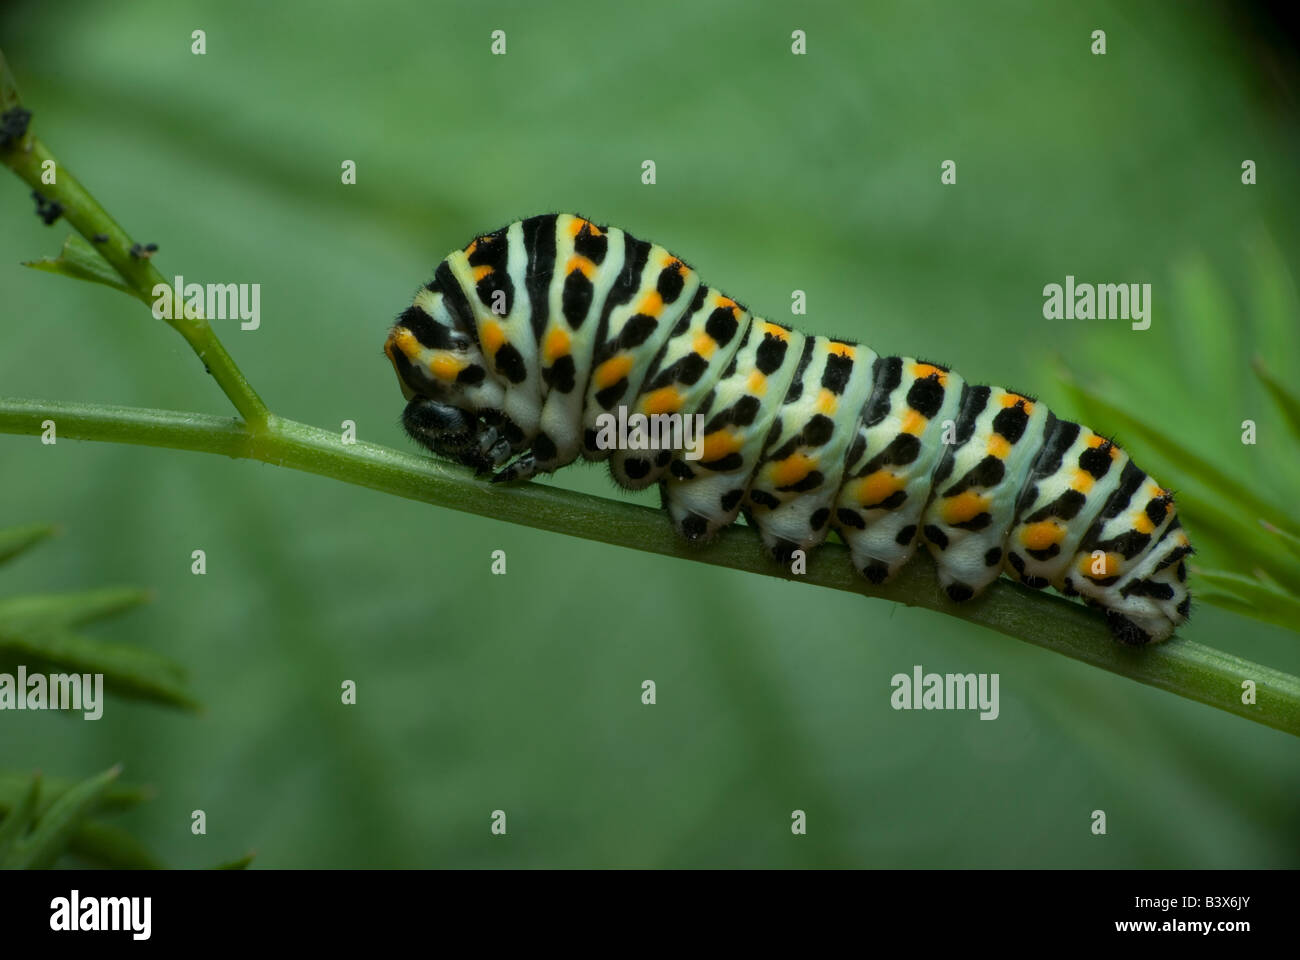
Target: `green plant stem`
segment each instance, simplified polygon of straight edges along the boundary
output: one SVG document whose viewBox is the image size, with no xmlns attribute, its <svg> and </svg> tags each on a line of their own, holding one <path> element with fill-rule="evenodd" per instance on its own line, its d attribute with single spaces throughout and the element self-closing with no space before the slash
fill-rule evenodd
<svg viewBox="0 0 1300 960">
<path fill-rule="evenodd" d="M 19 176 L 47 199 L 61 205 L 64 217 L 121 276 L 132 295 L 147 305 L 154 303 L 154 285 L 171 285 L 124 231 L 66 168 L 59 164 L 40 140 L 28 134 L 11 150 L 0 152 L 0 159 Z M 187 317 L 184 310 L 176 310 L 182 315 L 166 321 L 182 335 L 247 423 L 255 430 L 264 426 L 269 416 L 267 407 L 230 356 L 207 320 L 202 317 Z M 42 183 L 42 173 L 47 161 L 54 162 L 55 184 Z M 96 242 L 95 237 L 107 238 Z"/>
<path fill-rule="evenodd" d="M 1079 604 L 1001 579 L 977 599 L 960 605 L 948 601 L 938 589 L 933 564 L 923 552 L 888 585 L 874 587 L 854 571 L 845 547 L 830 542 L 810 556 L 806 575 L 794 575 L 765 556 L 752 529 L 731 527 L 709 546 L 693 546 L 679 539 L 658 510 L 536 484 L 502 488 L 479 480 L 462 468 L 370 443 L 344 443 L 339 434 L 271 415 L 262 430 L 251 431 L 234 418 L 82 403 L 0 398 L 0 432 L 38 436 L 45 420 L 55 421 L 58 439 L 98 440 L 204 452 L 255 460 L 312 473 L 410 499 L 594 541 L 806 583 L 930 609 L 973 622 L 1092 665 L 1300 737 L 1300 679 L 1197 643 L 1176 638 L 1158 646 L 1133 649 L 1116 644 L 1097 615 Z M 1243 680 L 1256 682 L 1257 703 L 1241 703 Z"/>
</svg>

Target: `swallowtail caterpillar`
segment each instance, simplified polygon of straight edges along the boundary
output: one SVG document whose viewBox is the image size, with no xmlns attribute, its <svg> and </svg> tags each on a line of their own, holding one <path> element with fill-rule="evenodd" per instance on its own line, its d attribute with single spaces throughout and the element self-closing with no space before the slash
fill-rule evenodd
<svg viewBox="0 0 1300 960">
<path fill-rule="evenodd" d="M 890 579 L 922 543 L 933 554 L 946 595 L 959 603 L 978 594 L 1003 573 L 1034 588 L 1052 587 L 1101 609 L 1116 639 L 1131 646 L 1164 640 L 1189 616 L 1185 557 L 1193 552 L 1170 493 L 1140 470 L 1116 444 L 1086 427 L 1058 418 L 1034 398 L 995 386 L 973 385 L 945 366 L 908 357 L 881 357 L 864 345 L 803 333 L 762 318 L 701 281 L 695 270 L 662 247 L 570 214 L 548 214 L 514 222 L 449 254 L 390 330 L 385 347 L 407 401 L 402 423 L 413 438 L 433 452 L 508 482 L 559 469 L 579 458 L 608 461 L 615 482 L 634 490 L 657 482 L 673 525 L 688 540 L 708 539 L 743 512 L 779 562 L 816 546 L 834 529 L 848 546 L 855 566 L 874 584 Z M 703 415 L 704 431 L 697 459 L 680 450 L 607 449 L 597 427 L 621 406 L 624 416 Z"/>
</svg>

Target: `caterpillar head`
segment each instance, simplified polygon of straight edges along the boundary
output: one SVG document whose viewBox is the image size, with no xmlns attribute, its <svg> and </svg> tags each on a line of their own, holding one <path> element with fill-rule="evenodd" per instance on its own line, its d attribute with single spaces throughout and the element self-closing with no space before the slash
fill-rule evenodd
<svg viewBox="0 0 1300 960">
<path fill-rule="evenodd" d="M 409 402 L 403 414 L 403 426 L 415 440 L 437 454 L 482 472 L 503 463 L 512 451 L 520 433 L 502 412 L 503 390 L 494 378 L 487 376 L 485 361 L 474 338 L 456 325 L 443 304 L 441 293 L 425 288 L 391 328 L 384 349 L 395 370 L 401 390 Z"/>
</svg>

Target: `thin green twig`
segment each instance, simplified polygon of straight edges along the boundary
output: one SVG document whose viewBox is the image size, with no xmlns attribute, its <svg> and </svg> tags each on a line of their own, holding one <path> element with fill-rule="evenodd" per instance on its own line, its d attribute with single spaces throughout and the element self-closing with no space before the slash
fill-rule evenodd
<svg viewBox="0 0 1300 960">
<path fill-rule="evenodd" d="M 1155 647 L 1132 649 L 1116 644 L 1097 615 L 1077 603 L 1000 579 L 977 599 L 955 605 L 939 591 L 932 561 L 923 553 L 887 585 L 875 587 L 856 573 L 842 544 L 827 544 L 810 556 L 806 575 L 794 575 L 764 554 L 753 530 L 732 526 L 710 545 L 692 546 L 677 536 L 658 510 L 537 484 L 526 484 L 506 489 L 475 479 L 469 470 L 366 442 L 344 443 L 339 433 L 272 416 L 264 429 L 253 434 L 234 418 L 82 403 L 0 398 L 0 432 L 38 436 L 46 419 L 56 422 L 58 437 L 164 447 L 252 459 L 336 479 L 405 498 L 594 541 L 850 592 L 933 610 L 973 622 L 1123 676 L 1300 736 L 1300 678 L 1178 637 Z M 1248 679 L 1256 684 L 1256 704 L 1242 703 L 1242 683 Z"/>
<path fill-rule="evenodd" d="M 50 203 L 58 203 L 62 215 L 120 275 L 131 294 L 146 304 L 152 304 L 155 285 L 171 286 L 154 265 L 148 251 L 136 243 L 39 139 L 29 132 L 7 149 L 0 149 L 0 160 Z M 178 316 L 166 321 L 184 337 L 215 381 L 254 430 L 264 425 L 269 415 L 267 407 L 226 350 L 206 318 L 186 316 L 181 309 Z M 6 111 L 23 108 L 2 52 L 0 56 L 0 108 Z M 56 182 L 44 183 L 43 173 L 50 169 Z"/>
</svg>

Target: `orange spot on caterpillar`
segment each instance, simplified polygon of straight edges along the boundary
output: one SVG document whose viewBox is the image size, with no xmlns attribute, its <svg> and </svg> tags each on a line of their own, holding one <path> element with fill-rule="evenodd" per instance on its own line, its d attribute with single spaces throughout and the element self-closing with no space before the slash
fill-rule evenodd
<svg viewBox="0 0 1300 960">
<path fill-rule="evenodd" d="M 390 335 L 389 342 L 394 343 L 408 359 L 414 361 L 420 352 L 421 345 L 416 337 L 407 328 L 399 328 Z"/>
<path fill-rule="evenodd" d="M 878 504 L 896 492 L 903 489 L 905 485 L 903 481 L 887 470 L 881 469 L 859 480 L 855 493 L 858 501 L 862 506 L 867 507 Z"/>
<path fill-rule="evenodd" d="M 1085 553 L 1079 559 L 1078 568 L 1081 573 L 1090 579 L 1099 580 L 1117 576 L 1121 570 L 1122 557 L 1113 553 L 1107 553 L 1099 560 L 1094 560 L 1092 553 Z M 1097 570 L 1100 565 L 1100 572 Z"/>
<path fill-rule="evenodd" d="M 603 231 L 597 226 L 589 221 L 579 217 L 574 217 L 571 221 L 568 227 L 568 232 L 571 237 L 577 237 L 582 231 L 585 226 L 590 235 L 598 237 L 602 235 Z"/>
<path fill-rule="evenodd" d="M 775 486 L 780 487 L 790 486 L 798 483 L 807 477 L 817 465 L 817 459 L 797 452 L 785 459 L 776 463 L 772 467 L 771 476 Z"/>
<path fill-rule="evenodd" d="M 943 502 L 942 515 L 945 522 L 950 525 L 955 525 L 967 522 L 988 510 L 989 504 L 988 498 L 971 490 L 966 490 L 961 493 L 949 498 Z"/>
<path fill-rule="evenodd" d="M 1090 432 L 1088 437 L 1086 443 L 1089 448 L 1096 449 L 1105 446 L 1107 454 L 1112 462 L 1118 459 L 1121 453 L 1120 449 L 1114 443 L 1099 435 Z"/>
<path fill-rule="evenodd" d="M 677 412 L 681 407 L 684 399 L 674 386 L 666 386 L 647 394 L 641 401 L 641 411 L 648 415 L 652 415 Z"/>
<path fill-rule="evenodd" d="M 429 368 L 434 376 L 443 381 L 453 381 L 467 365 L 447 352 L 441 352 L 430 361 Z"/>
<path fill-rule="evenodd" d="M 933 376 L 937 377 L 939 384 L 946 388 L 947 384 L 947 372 L 932 364 L 919 362 L 913 365 L 913 376 L 917 379 L 925 379 Z"/>
<path fill-rule="evenodd" d="M 494 321 L 488 321 L 482 325 L 480 340 L 486 352 L 490 355 L 494 355 L 507 341 L 505 333 L 500 324 Z"/>
<path fill-rule="evenodd" d="M 1062 541 L 1065 531 L 1054 520 L 1047 520 L 1026 525 L 1022 531 L 1020 537 L 1022 543 L 1027 549 L 1039 551 L 1046 550 L 1054 544 L 1058 544 Z"/>
<path fill-rule="evenodd" d="M 568 333 L 558 326 L 552 328 L 547 335 L 544 345 L 544 359 L 549 366 L 558 358 L 567 355 L 571 348 L 571 339 Z"/>
<path fill-rule="evenodd" d="M 646 294 L 636 311 L 656 318 L 662 310 L 663 306 L 663 299 L 656 289 Z"/>
<path fill-rule="evenodd" d="M 1000 405 L 1006 408 L 1020 406 L 1026 415 L 1031 415 L 1034 409 L 1034 403 L 1027 398 L 1011 392 L 1004 392 L 1000 399 Z"/>
<path fill-rule="evenodd" d="M 731 453 L 738 452 L 742 447 L 742 438 L 728 427 L 708 434 L 704 438 L 701 459 L 704 462 L 716 461 Z"/>
<path fill-rule="evenodd" d="M 565 272 L 570 273 L 577 271 L 581 272 L 588 280 L 592 280 L 595 274 L 597 268 L 593 261 L 584 256 L 578 255 L 573 255 L 569 259 L 566 265 Z"/>
<path fill-rule="evenodd" d="M 913 435 L 918 436 L 924 431 L 929 421 L 923 414 L 913 408 L 909 408 L 902 418 L 902 422 L 900 428 L 901 432 Z"/>
<path fill-rule="evenodd" d="M 601 364 L 593 374 L 593 381 L 598 389 L 604 389 L 616 383 L 625 377 L 631 369 L 633 364 L 633 359 L 631 355 L 624 353 L 620 353 Z"/>
</svg>

